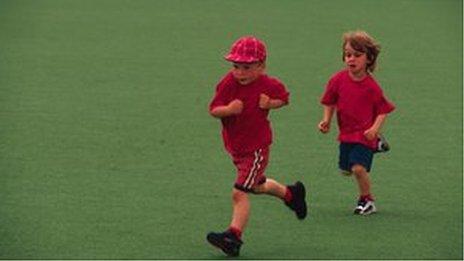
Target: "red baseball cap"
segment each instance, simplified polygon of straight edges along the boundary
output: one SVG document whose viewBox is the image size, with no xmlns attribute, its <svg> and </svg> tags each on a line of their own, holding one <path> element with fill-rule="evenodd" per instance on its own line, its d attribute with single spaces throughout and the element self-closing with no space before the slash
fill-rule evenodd
<svg viewBox="0 0 464 261">
<path fill-rule="evenodd" d="M 239 39 L 235 42 L 233 44 L 230 51 L 224 58 L 229 61 L 233 62 L 242 63 L 251 63 L 261 61 L 261 62 L 266 60 L 266 47 L 264 43 L 260 40 L 252 36 L 244 36 Z"/>
</svg>

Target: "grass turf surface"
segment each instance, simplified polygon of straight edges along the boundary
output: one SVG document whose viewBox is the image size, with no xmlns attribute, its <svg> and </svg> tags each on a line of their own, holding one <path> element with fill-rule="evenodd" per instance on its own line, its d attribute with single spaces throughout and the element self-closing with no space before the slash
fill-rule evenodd
<svg viewBox="0 0 464 261">
<path fill-rule="evenodd" d="M 291 92 L 291 106 L 272 113 L 275 140 L 267 175 L 287 184 L 300 178 L 309 188 L 310 217 L 301 223 L 277 199 L 253 196 L 251 220 L 245 233 L 241 259 L 462 259 L 462 199 L 462 1 L 174 1 L 70 0 L 10 1 L 2 0 L 0 8 L 0 259 L 222 259 L 223 255 L 205 243 L 207 231 L 225 229 L 230 219 L 230 192 L 234 176 L 233 166 L 222 148 L 219 122 L 209 116 L 206 109 L 216 83 L 229 67 L 221 58 L 235 39 L 244 34 L 255 34 L 268 44 L 268 72 L 284 81 Z M 388 154 L 375 156 L 372 176 L 379 214 L 366 218 L 351 215 L 357 195 L 354 182 L 337 174 L 337 148 L 335 128 L 327 137 L 319 134 L 315 127 L 322 114 L 318 99 L 329 76 L 341 67 L 341 33 L 359 28 L 366 30 L 379 40 L 383 47 L 376 76 L 388 96 L 398 108 L 388 119 L 384 130 L 393 148 Z"/>
</svg>

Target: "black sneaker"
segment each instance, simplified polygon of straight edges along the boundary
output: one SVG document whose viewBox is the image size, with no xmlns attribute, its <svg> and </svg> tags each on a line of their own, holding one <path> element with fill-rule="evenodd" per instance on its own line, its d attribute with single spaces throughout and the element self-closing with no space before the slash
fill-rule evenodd
<svg viewBox="0 0 464 261">
<path fill-rule="evenodd" d="M 354 211 L 354 214 L 361 215 L 368 215 L 376 212 L 377 211 L 375 206 L 374 201 L 366 200 L 368 201 L 360 200 L 359 200 L 356 207 Z"/>
<path fill-rule="evenodd" d="M 285 204 L 296 213 L 297 218 L 302 220 L 306 217 L 307 213 L 307 205 L 305 200 L 306 194 L 306 192 L 304 184 L 299 181 L 298 181 L 293 185 L 286 186 L 289 188 L 292 194 L 292 199 L 291 201 L 287 203 L 287 201 Z"/>
<path fill-rule="evenodd" d="M 383 135 L 379 134 L 377 140 L 377 147 L 375 152 L 379 153 L 380 152 L 386 152 L 390 150 L 390 146 Z"/>
<path fill-rule="evenodd" d="M 226 232 L 218 233 L 210 232 L 207 236 L 207 241 L 213 245 L 214 246 L 221 249 L 226 255 L 230 256 L 235 257 L 239 255 L 240 248 L 243 243 L 241 240 L 236 237 L 233 233 L 229 231 L 224 231 Z"/>
</svg>

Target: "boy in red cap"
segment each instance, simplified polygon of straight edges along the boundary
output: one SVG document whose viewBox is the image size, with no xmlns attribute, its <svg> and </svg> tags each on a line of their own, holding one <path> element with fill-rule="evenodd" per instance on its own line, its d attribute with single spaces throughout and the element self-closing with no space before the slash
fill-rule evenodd
<svg viewBox="0 0 464 261">
<path fill-rule="evenodd" d="M 234 64 L 232 68 L 217 85 L 215 95 L 210 104 L 209 111 L 212 116 L 220 119 L 222 123 L 222 135 L 225 147 L 230 155 L 237 170 L 237 174 L 232 194 L 233 209 L 232 220 L 229 227 L 225 232 L 217 233 L 212 232 L 207 235 L 208 242 L 219 248 L 229 256 L 238 256 L 241 244 L 241 235 L 247 223 L 250 209 L 249 193 L 270 195 L 282 199 L 287 206 L 295 212 L 298 219 L 303 219 L 307 216 L 306 194 L 304 184 L 298 181 L 293 185 L 286 186 L 266 177 L 264 172 L 268 163 L 272 134 L 270 123 L 267 117 L 270 109 L 277 109 L 288 104 L 289 100 L 289 94 L 284 85 L 277 79 L 265 74 L 266 49 L 264 43 L 252 36 L 247 36 L 241 38 L 234 43 L 229 53 L 224 58 Z"/>
<path fill-rule="evenodd" d="M 381 88 L 372 75 L 376 65 L 377 57 L 380 51 L 380 46 L 365 31 L 347 32 L 343 37 L 343 60 L 346 66 L 344 70 L 338 72 L 332 76 L 321 99 L 324 109 L 323 118 L 317 127 L 323 133 L 329 133 L 332 116 L 335 110 L 337 111 L 337 119 L 340 132 L 338 138 L 340 142 L 339 149 L 339 167 L 344 175 L 354 174 L 358 185 L 359 195 L 358 203 L 354 210 L 354 214 L 367 215 L 377 212 L 371 192 L 371 183 L 369 175 L 373 159 L 373 153 L 387 151 L 389 147 L 379 133 L 382 126 L 388 114 L 394 110 L 394 105 L 386 99 Z"/>
</svg>

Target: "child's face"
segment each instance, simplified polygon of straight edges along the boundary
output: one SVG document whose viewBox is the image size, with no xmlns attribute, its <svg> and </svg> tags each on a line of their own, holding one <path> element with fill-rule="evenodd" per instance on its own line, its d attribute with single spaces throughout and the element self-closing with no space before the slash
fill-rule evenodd
<svg viewBox="0 0 464 261">
<path fill-rule="evenodd" d="M 235 78 L 240 84 L 245 85 L 246 85 L 256 80 L 264 71 L 264 63 L 260 62 L 255 62 L 257 63 L 233 63 L 232 73 Z"/>
<path fill-rule="evenodd" d="M 350 73 L 355 76 L 363 76 L 366 74 L 367 70 L 367 65 L 368 61 L 366 53 L 361 52 L 354 49 L 352 47 L 349 42 L 347 42 L 344 48 L 344 61 Z"/>
</svg>

